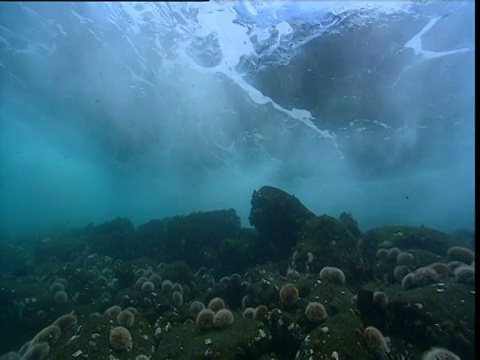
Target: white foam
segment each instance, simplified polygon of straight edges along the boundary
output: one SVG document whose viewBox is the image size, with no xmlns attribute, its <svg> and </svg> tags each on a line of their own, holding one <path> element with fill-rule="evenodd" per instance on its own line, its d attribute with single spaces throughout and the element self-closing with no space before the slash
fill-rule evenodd
<svg viewBox="0 0 480 360">
<path fill-rule="evenodd" d="M 431 19 L 427 25 L 404 45 L 405 48 L 410 48 L 414 50 L 414 54 L 419 57 L 419 62 L 423 62 L 423 61 L 441 57 L 471 51 L 472 49 L 468 47 L 446 51 L 431 51 L 423 49 L 423 43 L 422 39 L 423 35 L 427 33 L 442 17 L 436 17 Z"/>
</svg>

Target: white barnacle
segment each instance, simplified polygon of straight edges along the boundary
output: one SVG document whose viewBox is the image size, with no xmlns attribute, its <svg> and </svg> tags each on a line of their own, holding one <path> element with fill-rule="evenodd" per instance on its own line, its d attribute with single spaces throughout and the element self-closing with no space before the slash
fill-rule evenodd
<svg viewBox="0 0 480 360">
<path fill-rule="evenodd" d="M 213 356 L 213 350 L 211 348 L 207 348 L 209 349 L 206 349 L 205 354 L 204 352 L 205 358 L 209 358 Z"/>
<path fill-rule="evenodd" d="M 70 342 L 80 337 L 80 336 L 76 334 L 77 335 L 74 335 L 70 338 L 69 339 L 67 342 Z"/>
<path fill-rule="evenodd" d="M 72 355 L 73 358 L 76 358 L 83 354 L 83 351 L 79 349 L 80 350 L 75 351 Z"/>
</svg>

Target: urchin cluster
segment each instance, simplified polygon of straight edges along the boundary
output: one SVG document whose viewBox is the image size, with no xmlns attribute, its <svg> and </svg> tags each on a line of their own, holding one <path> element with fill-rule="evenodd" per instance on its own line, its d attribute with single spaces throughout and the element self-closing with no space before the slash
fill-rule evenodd
<svg viewBox="0 0 480 360">
<path fill-rule="evenodd" d="M 433 284 L 439 280 L 439 276 L 437 272 L 432 267 L 426 266 L 417 269 L 412 273 L 407 274 L 402 280 L 401 286 L 405 290 L 409 290 L 413 288 Z"/>
<path fill-rule="evenodd" d="M 196 316 L 196 324 L 198 329 L 203 330 L 209 330 L 215 328 L 220 329 L 225 328 L 231 325 L 234 321 L 234 317 L 233 313 L 229 310 L 225 308 L 225 304 L 222 298 L 217 297 L 210 300 L 207 308 L 202 308 L 203 303 L 197 302 L 192 303 L 191 308 L 193 307 L 193 313 L 199 310 L 198 314 Z M 192 305 L 195 303 L 195 306 Z"/>
</svg>

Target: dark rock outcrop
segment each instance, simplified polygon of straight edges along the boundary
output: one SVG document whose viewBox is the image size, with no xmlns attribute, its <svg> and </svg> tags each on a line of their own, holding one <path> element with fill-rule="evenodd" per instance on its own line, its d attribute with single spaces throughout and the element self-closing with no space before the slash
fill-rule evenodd
<svg viewBox="0 0 480 360">
<path fill-rule="evenodd" d="M 254 226 L 265 241 L 273 244 L 276 251 L 279 255 L 286 255 L 290 249 L 298 240 L 307 220 L 313 219 L 316 216 L 309 210 L 294 196 L 272 186 L 263 186 L 258 191 L 254 191 L 252 196 L 251 203 L 252 206 L 249 218 L 250 224 Z"/>
</svg>

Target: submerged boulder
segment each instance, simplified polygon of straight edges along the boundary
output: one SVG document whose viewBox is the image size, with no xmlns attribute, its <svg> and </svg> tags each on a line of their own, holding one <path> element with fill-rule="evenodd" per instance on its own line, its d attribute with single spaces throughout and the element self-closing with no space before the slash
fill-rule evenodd
<svg viewBox="0 0 480 360">
<path fill-rule="evenodd" d="M 129 260 L 139 255 L 139 250 L 136 239 L 135 227 L 130 219 L 118 217 L 110 221 L 107 221 L 99 225 L 88 224 L 83 231 L 83 235 L 90 246 L 90 252 L 95 253 L 104 254 L 116 259 Z"/>
<path fill-rule="evenodd" d="M 384 290 L 389 296 L 389 303 L 386 309 L 386 330 L 390 335 L 400 337 L 425 351 L 434 346 L 445 346 L 459 355 L 463 359 L 473 359 L 475 343 L 475 314 L 472 310 L 475 306 L 475 291 L 473 285 L 458 284 L 454 278 L 445 278 L 443 282 L 432 285 L 419 287 L 406 291 L 401 291 L 397 285 Z"/>
<path fill-rule="evenodd" d="M 224 239 L 232 238 L 236 238 L 241 228 L 241 220 L 234 209 L 228 209 L 226 210 L 219 210 L 193 213 L 185 216 L 176 216 L 165 221 L 164 233 L 165 237 L 162 250 L 165 261 L 174 261 L 183 260 L 192 267 L 209 266 L 215 267 L 219 259 L 219 249 Z"/>
<path fill-rule="evenodd" d="M 345 311 L 340 314 L 329 319 L 309 333 L 302 343 L 296 355 L 296 359 L 336 359 L 372 359 L 372 356 L 361 343 L 361 337 L 358 333 L 357 329 L 361 328 L 362 324 L 360 318 L 355 314 L 349 311 Z"/>
<path fill-rule="evenodd" d="M 353 235 L 345 223 L 337 219 L 327 215 L 322 215 L 308 221 L 305 226 L 301 239 L 297 243 L 291 259 L 291 267 L 298 271 L 313 274 L 318 274 L 322 268 L 327 266 L 339 268 L 345 274 L 346 282 L 351 284 L 368 280 L 370 276 L 370 271 L 368 266 L 361 255 L 359 238 Z"/>
<path fill-rule="evenodd" d="M 250 224 L 256 228 L 261 238 L 275 245 L 275 248 L 279 253 L 284 254 L 297 242 L 307 220 L 312 219 L 316 216 L 302 204 L 299 199 L 275 187 L 269 186 L 263 186 L 258 191 L 254 191 L 251 200 L 251 209 L 249 217 Z"/>
<path fill-rule="evenodd" d="M 158 359 L 187 359 L 192 360 L 197 359 L 201 360 L 206 359 L 258 359 L 265 351 L 268 345 L 270 336 L 267 328 L 261 323 L 252 319 L 244 318 L 234 313 L 234 321 L 230 326 L 221 329 L 201 330 L 191 321 L 182 325 L 173 327 L 170 331 L 165 333 L 158 346 L 156 357 Z"/>
<path fill-rule="evenodd" d="M 373 263 L 376 257 L 376 253 L 379 248 L 384 248 L 388 249 L 396 247 L 402 250 L 413 249 L 428 251 L 434 254 L 443 256 L 451 246 L 459 244 L 456 240 L 450 236 L 442 232 L 422 226 L 418 227 L 401 225 L 385 226 L 372 229 L 366 232 L 362 245 L 362 253 L 368 261 Z"/>
</svg>

